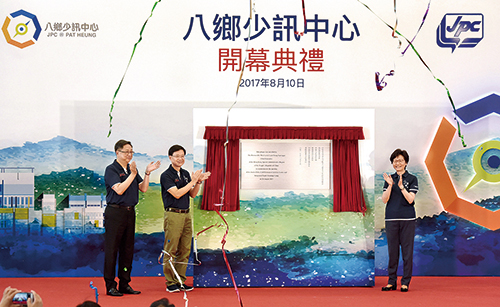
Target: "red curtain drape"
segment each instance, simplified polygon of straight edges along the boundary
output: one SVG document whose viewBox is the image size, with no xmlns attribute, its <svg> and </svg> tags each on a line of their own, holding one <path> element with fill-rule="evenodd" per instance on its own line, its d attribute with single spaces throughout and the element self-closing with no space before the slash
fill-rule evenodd
<svg viewBox="0 0 500 307">
<path fill-rule="evenodd" d="M 208 210 L 215 210 L 214 204 L 220 204 L 225 172 L 224 162 L 225 160 L 224 145 L 227 139 L 227 174 L 224 204 L 220 210 L 225 211 L 234 211 L 239 210 L 239 139 L 328 139 L 333 141 L 332 151 L 334 172 L 333 176 L 334 212 L 352 211 L 357 212 L 366 212 L 366 206 L 362 192 L 360 175 L 358 145 L 358 140 L 364 139 L 362 127 L 250 127 L 232 126 L 228 128 L 208 126 L 205 129 L 204 139 L 207 139 L 207 157 L 206 170 L 212 173 L 211 178 L 206 182 L 203 196 L 201 209 Z"/>
<path fill-rule="evenodd" d="M 205 210 L 215 210 L 215 204 L 221 204 L 221 200 L 224 183 L 224 176 L 226 175 L 226 188 L 224 192 L 224 197 L 223 206 L 218 209 L 222 211 L 236 211 L 240 209 L 239 198 L 239 140 L 229 140 L 227 147 L 227 175 L 225 172 L 225 150 L 224 146 L 225 140 L 217 140 L 213 139 L 208 141 L 207 148 L 207 156 L 206 171 L 210 171 L 211 175 L 209 180 L 205 181 L 201 208 Z"/>
<path fill-rule="evenodd" d="M 333 140 L 332 145 L 333 181 L 333 212 L 366 212 L 366 206 L 361 186 L 361 182 L 359 162 L 358 141 L 356 140 Z"/>
</svg>

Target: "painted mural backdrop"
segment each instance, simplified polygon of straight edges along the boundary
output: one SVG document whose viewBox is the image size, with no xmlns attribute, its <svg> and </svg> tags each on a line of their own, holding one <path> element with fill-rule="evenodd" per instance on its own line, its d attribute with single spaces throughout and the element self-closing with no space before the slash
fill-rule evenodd
<svg viewBox="0 0 500 307">
<path fill-rule="evenodd" d="M 399 1 L 395 12 L 394 1 L 305 1 L 305 11 L 301 1 L 106 1 L 88 0 L 75 2 L 69 8 L 64 1 L 1 1 L 0 5 L 0 115 L 0 276 L 102 276 L 103 234 L 101 211 L 105 205 L 103 171 L 114 159 L 113 144 L 120 138 L 132 140 L 139 168 L 158 158 L 168 168 L 167 149 L 173 144 L 183 144 L 189 152 L 187 169 L 203 168 L 205 146 L 201 141 L 204 125 L 308 125 L 312 126 L 363 125 L 366 139 L 360 142 L 363 185 L 368 208 L 367 215 L 331 212 L 329 191 L 256 191 L 243 193 L 240 211 L 225 215 L 231 227 L 227 250 L 239 286 L 373 285 L 373 275 L 385 275 L 387 262 L 382 193 L 382 172 L 392 172 L 388 157 L 395 148 L 405 148 L 410 154 L 409 171 L 418 176 L 420 187 L 416 200 L 418 214 L 414 272 L 418 275 L 499 275 L 499 230 L 476 221 L 442 199 L 444 194 L 453 194 L 495 222 L 499 204 L 500 131 L 498 74 L 500 63 L 497 59 L 500 8 L 495 1 Z M 153 175 L 151 187 L 137 206 L 137 233 L 133 275 L 161 276 L 157 260 L 162 244 L 162 208 L 158 174 Z M 201 264 L 192 271 L 198 286 L 216 285 L 230 286 L 219 248 L 223 230 L 222 226 L 198 236 Z M 453 127 L 452 139 L 442 153 L 444 168 L 450 183 L 444 191 L 426 163 L 443 118 Z M 198 210 L 199 196 L 193 203 L 196 232 L 219 221 L 215 213 Z M 324 119 L 321 114 L 343 114 Z M 366 121 L 359 123 L 359 114 L 364 114 Z"/>
<path fill-rule="evenodd" d="M 322 109 L 308 110 L 264 108 L 249 109 L 236 109 L 231 112 L 231 119 L 244 125 L 269 126 L 273 123 L 279 126 L 327 126 L 330 122 L 340 126 L 363 126 L 366 137 L 359 142 L 360 167 L 367 209 L 366 214 L 349 212 L 334 213 L 331 189 L 302 190 L 278 189 L 245 189 L 240 187 L 240 210 L 235 212 L 221 212 L 230 225 L 226 247 L 230 252 L 228 256 L 237 284 L 247 286 L 372 286 L 374 282 L 374 222 L 373 203 L 374 172 L 369 160 L 374 150 L 374 141 L 370 134 L 374 129 L 374 111 L 369 109 Z M 194 267 L 194 281 L 196 286 L 231 286 L 232 282 L 223 259 L 221 244 L 225 228 L 215 228 L 202 233 L 197 239 L 202 265 Z M 227 109 L 195 109 L 193 113 L 194 131 L 201 131 L 203 127 L 212 125 L 227 116 Z M 202 230 L 210 225 L 223 222 L 216 212 L 195 211 L 195 228 Z M 195 152 L 205 153 L 205 143 L 198 133 L 194 136 Z M 299 184 L 312 179 L 313 173 L 294 178 Z M 195 154 L 194 159 L 204 165 L 205 154 Z M 274 150 L 280 150 L 275 145 Z"/>
</svg>

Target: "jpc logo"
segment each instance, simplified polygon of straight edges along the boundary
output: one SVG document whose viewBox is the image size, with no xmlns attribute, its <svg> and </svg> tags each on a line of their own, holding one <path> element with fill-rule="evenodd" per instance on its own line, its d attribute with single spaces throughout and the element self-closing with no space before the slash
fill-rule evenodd
<svg viewBox="0 0 500 307">
<path fill-rule="evenodd" d="M 481 14 L 446 14 L 441 21 L 441 22 L 437 29 L 437 45 L 443 48 L 451 48 L 453 53 L 456 48 L 473 48 L 483 39 L 484 33 L 483 24 L 484 26 L 484 16 Z"/>
<path fill-rule="evenodd" d="M 38 38 L 41 32 L 41 28 L 36 16 L 23 10 L 20 10 L 13 13 L 6 17 L 5 21 L 2 27 L 2 31 L 8 43 L 13 45 L 22 49 L 31 45 L 33 45 Z"/>
</svg>

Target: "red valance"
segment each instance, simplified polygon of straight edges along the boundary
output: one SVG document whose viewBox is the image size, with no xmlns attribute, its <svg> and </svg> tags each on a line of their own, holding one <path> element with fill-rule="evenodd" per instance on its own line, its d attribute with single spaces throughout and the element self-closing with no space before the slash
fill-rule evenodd
<svg viewBox="0 0 500 307">
<path fill-rule="evenodd" d="M 222 211 L 236 211 L 240 209 L 239 202 L 239 139 L 289 139 L 332 140 L 333 182 L 334 189 L 333 212 L 340 212 L 348 211 L 355 212 L 366 212 L 366 206 L 361 187 L 358 146 L 358 140 L 364 139 L 362 127 L 246 127 L 239 126 L 223 127 L 207 126 L 203 138 L 208 140 L 207 145 L 207 157 L 206 170 L 212 173 L 211 177 L 205 183 L 201 209 L 206 210 L 215 210 L 215 204 L 220 204 L 224 181 L 224 177 L 226 173 L 226 184 L 224 192 L 224 204 L 221 208 Z M 226 150 L 223 148 L 227 140 Z"/>
<path fill-rule="evenodd" d="M 252 127 L 230 126 L 226 138 L 226 127 L 207 126 L 205 129 L 204 139 L 211 140 L 219 140 L 254 139 L 287 139 L 334 140 L 355 140 L 364 139 L 364 136 L 362 127 L 273 127 L 266 126 Z"/>
</svg>

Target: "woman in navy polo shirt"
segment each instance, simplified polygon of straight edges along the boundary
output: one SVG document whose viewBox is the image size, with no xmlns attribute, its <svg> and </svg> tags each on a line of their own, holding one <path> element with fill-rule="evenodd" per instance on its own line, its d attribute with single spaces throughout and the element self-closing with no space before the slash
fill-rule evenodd
<svg viewBox="0 0 500 307">
<path fill-rule="evenodd" d="M 388 269 L 389 280 L 387 285 L 382 287 L 382 291 L 397 290 L 397 273 L 400 247 L 403 260 L 403 276 L 401 280 L 401 292 L 407 292 L 412 275 L 413 253 L 416 218 L 414 199 L 418 190 L 418 182 L 417 178 L 409 173 L 406 169 L 409 160 L 409 156 L 406 150 L 396 149 L 390 156 L 391 164 L 396 171 L 393 175 L 382 174 L 385 180 L 382 197 L 382 201 L 386 204 L 385 217 L 385 224 L 387 241 L 389 258 Z"/>
</svg>

